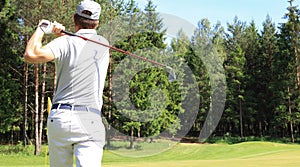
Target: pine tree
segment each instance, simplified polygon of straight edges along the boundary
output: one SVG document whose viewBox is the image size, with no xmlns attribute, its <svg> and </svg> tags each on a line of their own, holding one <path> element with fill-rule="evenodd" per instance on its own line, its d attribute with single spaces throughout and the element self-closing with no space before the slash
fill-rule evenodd
<svg viewBox="0 0 300 167">
<path fill-rule="evenodd" d="M 117 66 L 119 67 L 123 64 L 128 64 L 126 67 L 122 68 L 122 74 L 128 74 L 124 76 L 118 76 L 122 82 L 118 83 L 114 82 L 115 86 L 119 84 L 129 83 L 129 87 L 124 91 L 129 93 L 127 97 L 119 97 L 123 98 L 116 104 L 118 112 L 114 114 L 116 124 L 124 126 L 119 126 L 122 132 L 128 133 L 131 137 L 131 142 L 130 146 L 134 147 L 133 141 L 134 137 L 132 135 L 145 137 L 156 136 L 161 132 L 168 129 L 173 132 L 174 129 L 178 129 L 178 126 L 170 128 L 171 124 L 176 124 L 176 114 L 182 110 L 179 107 L 180 104 L 176 104 L 173 100 L 177 100 L 179 97 L 173 99 L 167 99 L 165 104 L 161 94 L 162 92 L 169 98 L 173 95 L 169 95 L 170 87 L 167 76 L 163 70 L 159 68 L 155 68 L 155 65 L 147 63 L 139 59 L 129 57 L 119 53 L 113 53 L 114 62 L 122 62 Z M 116 42 L 115 46 L 122 49 L 152 60 L 159 62 L 165 62 L 166 56 L 163 52 L 166 48 L 166 44 L 164 44 L 164 33 L 157 24 L 159 23 L 159 17 L 152 17 L 155 12 L 155 8 L 151 9 L 146 7 L 145 13 L 136 7 L 136 4 L 131 4 L 135 1 L 130 1 L 127 12 L 129 12 L 124 20 L 129 21 L 128 36 Z M 145 28 L 145 20 L 154 20 L 147 23 L 148 28 Z M 154 30 L 153 27 L 157 27 Z M 157 92 L 156 90 L 162 90 Z"/>
<path fill-rule="evenodd" d="M 274 93 L 273 92 L 277 90 L 276 86 L 277 80 L 274 73 L 274 59 L 279 52 L 278 47 L 278 41 L 275 24 L 273 24 L 271 19 L 268 15 L 263 25 L 263 29 L 261 35 L 259 39 L 261 47 L 259 53 L 260 56 L 257 69 L 259 73 L 255 77 L 257 81 L 256 83 L 260 85 L 261 91 L 257 96 L 258 100 L 256 102 L 257 106 L 257 111 L 258 113 L 256 118 L 254 119 L 258 121 L 258 131 L 260 136 L 265 136 L 266 134 L 270 134 L 271 130 L 270 122 L 274 114 L 274 106 L 276 106 L 277 102 L 274 97 Z"/>
<path fill-rule="evenodd" d="M 259 40 L 259 36 L 258 31 L 253 20 L 247 28 L 246 26 L 244 40 L 242 41 L 248 41 L 244 43 L 243 42 L 242 46 L 245 53 L 246 62 L 245 63 L 245 75 L 247 76 L 243 82 L 245 90 L 245 101 L 243 117 L 244 119 L 244 126 L 248 125 L 248 130 L 244 132 L 246 136 L 247 135 L 256 135 L 254 130 L 250 127 L 256 126 L 256 118 L 253 116 L 257 115 L 258 110 L 264 109 L 261 105 L 265 104 L 258 105 L 263 99 L 258 98 L 262 96 L 264 99 L 265 88 L 262 86 L 266 84 L 262 79 L 266 76 L 262 76 L 261 73 L 262 69 L 265 68 L 264 63 L 265 61 L 262 56 L 259 52 L 260 45 Z"/>
<path fill-rule="evenodd" d="M 1 138 L 2 142 L 8 142 L 11 144 L 15 144 L 17 140 L 14 135 L 19 136 L 21 130 L 24 131 L 21 127 L 22 117 L 21 118 L 22 106 L 22 87 L 21 82 L 17 82 L 23 78 L 21 74 L 22 68 L 21 64 L 22 60 L 20 56 L 21 53 L 20 40 L 17 29 L 19 28 L 17 16 L 16 1 L 12 0 L 5 0 L 0 2 L 0 38 L 1 36 L 0 47 L 1 52 L 0 61 L 0 89 L 1 93 L 0 98 L 1 102 L 0 111 L 0 126 L 1 124 L 0 133 L 6 137 Z"/>
<path fill-rule="evenodd" d="M 294 131 L 294 126 L 299 123 L 299 108 L 298 110 L 299 102 L 299 94 L 300 86 L 299 82 L 300 72 L 300 67 L 299 63 L 300 59 L 299 43 L 300 35 L 299 36 L 300 28 L 300 23 L 299 16 L 300 14 L 299 9 L 295 6 L 293 6 L 293 0 L 289 0 L 290 6 L 287 8 L 288 12 L 285 16 L 288 22 L 281 24 L 280 28 L 279 41 L 279 48 L 280 52 L 276 58 L 274 63 L 278 82 L 276 94 L 277 99 L 277 103 L 275 111 L 275 122 L 282 126 L 282 131 L 289 129 L 291 140 L 293 142 L 295 142 Z M 286 134 L 281 134 L 284 136 Z"/>
<path fill-rule="evenodd" d="M 223 28 L 219 23 L 212 28 L 208 19 L 202 19 L 198 24 L 198 28 L 197 28 L 191 41 L 191 52 L 189 52 L 184 56 L 193 72 L 195 75 L 199 89 L 198 96 L 200 96 L 201 102 L 199 108 L 198 118 L 196 120 L 193 127 L 193 131 L 201 131 L 199 138 L 201 142 L 211 135 L 216 127 L 221 116 L 223 111 L 223 107 L 225 100 L 225 78 L 223 66 L 225 55 L 223 44 L 224 39 L 223 34 Z"/>
<path fill-rule="evenodd" d="M 144 14 L 144 18 L 145 18 L 143 22 L 145 32 L 146 31 L 157 32 L 161 32 L 163 28 L 163 21 L 160 17 L 160 15 L 157 11 L 156 13 L 156 7 L 153 2 L 152 0 L 148 0 L 148 2 L 146 6 L 145 5 Z"/>
<path fill-rule="evenodd" d="M 228 29 L 229 33 L 227 33 L 227 44 L 226 42 L 227 57 L 225 61 L 225 68 L 226 72 L 228 89 L 227 94 L 227 104 L 224 113 L 224 117 L 228 127 L 228 131 L 235 133 L 237 133 L 237 127 L 239 127 L 240 135 L 242 138 L 244 133 L 243 126 L 243 114 L 244 110 L 243 106 L 245 94 L 245 86 L 244 82 L 246 77 L 245 74 L 245 62 L 246 64 L 245 52 L 242 47 L 243 47 L 243 40 L 245 32 L 246 24 L 238 20 L 238 18 L 236 17 L 233 24 L 228 24 Z"/>
<path fill-rule="evenodd" d="M 174 52 L 179 55 L 177 56 L 183 57 L 189 53 L 191 49 L 190 48 L 191 43 L 189 38 L 188 37 L 181 28 L 178 33 L 176 38 L 173 38 L 171 42 L 171 47 L 173 52 Z"/>
</svg>

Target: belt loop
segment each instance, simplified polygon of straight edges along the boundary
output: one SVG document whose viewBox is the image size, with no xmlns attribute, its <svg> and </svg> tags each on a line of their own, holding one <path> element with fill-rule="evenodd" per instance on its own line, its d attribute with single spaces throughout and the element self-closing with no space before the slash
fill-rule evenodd
<svg viewBox="0 0 300 167">
<path fill-rule="evenodd" d="M 75 107 L 74 109 L 74 105 L 71 105 L 71 111 L 74 111 Z"/>
<path fill-rule="evenodd" d="M 57 110 L 59 110 L 61 106 L 60 102 L 57 107 Z"/>
</svg>

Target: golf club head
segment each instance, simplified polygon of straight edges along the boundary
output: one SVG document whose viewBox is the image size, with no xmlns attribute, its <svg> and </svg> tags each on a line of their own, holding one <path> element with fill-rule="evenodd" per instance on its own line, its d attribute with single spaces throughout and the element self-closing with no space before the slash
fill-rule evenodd
<svg viewBox="0 0 300 167">
<path fill-rule="evenodd" d="M 167 66 L 165 67 L 167 68 L 171 71 L 169 71 L 168 80 L 170 82 L 172 82 L 176 80 L 176 75 L 174 71 L 171 67 Z"/>
</svg>

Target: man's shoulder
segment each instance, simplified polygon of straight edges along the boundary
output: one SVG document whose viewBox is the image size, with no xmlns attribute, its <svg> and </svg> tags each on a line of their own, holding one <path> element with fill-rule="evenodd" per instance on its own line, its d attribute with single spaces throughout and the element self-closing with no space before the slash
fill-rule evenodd
<svg viewBox="0 0 300 167">
<path fill-rule="evenodd" d="M 98 41 L 107 45 L 109 44 L 109 42 L 106 38 L 101 35 L 97 35 Z"/>
<path fill-rule="evenodd" d="M 63 35 L 63 36 L 58 37 L 54 39 L 46 45 L 52 48 L 56 48 L 64 46 L 64 44 L 67 44 L 68 38 L 68 36 L 67 35 Z"/>
</svg>

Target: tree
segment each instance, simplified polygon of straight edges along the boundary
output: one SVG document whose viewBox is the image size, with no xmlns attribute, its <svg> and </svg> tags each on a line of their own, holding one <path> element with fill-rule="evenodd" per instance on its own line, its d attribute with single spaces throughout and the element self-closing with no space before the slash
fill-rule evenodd
<svg viewBox="0 0 300 167">
<path fill-rule="evenodd" d="M 177 35 L 177 38 L 173 38 L 171 42 L 171 45 L 172 51 L 179 55 L 181 57 L 183 57 L 188 54 L 191 50 L 190 46 L 191 44 L 190 39 L 186 35 L 182 29 L 180 29 Z"/>
<path fill-rule="evenodd" d="M 229 33 L 226 34 L 227 38 L 226 49 L 228 53 L 226 54 L 228 55 L 225 61 L 225 67 L 227 78 L 228 91 L 227 94 L 227 104 L 226 108 L 224 112 L 225 118 L 230 119 L 227 122 L 229 127 L 228 128 L 229 131 L 234 132 L 234 127 L 239 127 L 240 135 L 242 138 L 244 133 L 243 126 L 243 103 L 245 99 L 244 92 L 245 94 L 245 87 L 244 82 L 246 77 L 245 74 L 245 62 L 246 64 L 245 52 L 242 47 L 243 47 L 243 39 L 245 32 L 245 23 L 239 21 L 237 17 L 236 17 L 233 24 L 228 24 L 228 29 Z M 236 112 L 237 110 L 239 113 L 238 115 Z"/>
<path fill-rule="evenodd" d="M 281 24 L 280 28 L 279 41 L 279 48 L 280 52 L 276 58 L 276 62 L 274 64 L 276 67 L 276 74 L 278 81 L 277 89 L 276 94 L 278 98 L 275 113 L 276 118 L 275 121 L 280 123 L 284 129 L 288 127 L 290 132 L 291 141 L 295 143 L 294 130 L 294 125 L 299 123 L 299 105 L 299 96 L 300 84 L 299 80 L 300 74 L 300 64 L 299 66 L 300 56 L 299 42 L 300 36 L 299 34 L 300 30 L 300 22 L 299 17 L 300 13 L 299 9 L 295 6 L 293 6 L 293 0 L 289 0 L 290 6 L 287 8 L 288 12 L 285 16 L 288 22 Z"/>
<path fill-rule="evenodd" d="M 196 78 L 197 84 L 199 88 L 199 92 L 194 93 L 200 97 L 200 105 L 194 107 L 199 107 L 198 116 L 194 124 L 191 134 L 196 131 L 200 131 L 199 139 L 201 142 L 211 135 L 216 127 L 221 116 L 219 110 L 225 98 L 223 96 L 225 93 L 224 83 L 225 79 L 223 72 L 223 61 L 226 56 L 224 50 L 223 44 L 224 40 L 223 31 L 223 27 L 218 23 L 212 28 L 208 19 L 203 19 L 198 22 L 198 27 L 195 31 L 194 35 L 191 40 L 191 43 L 188 50 L 185 54 L 184 57 Z M 180 46 L 184 48 L 176 47 L 174 50 L 184 51 L 185 45 Z M 183 53 L 178 52 L 180 56 Z"/>
<path fill-rule="evenodd" d="M 148 0 L 148 2 L 144 9 L 144 18 L 145 18 L 142 24 L 144 28 L 145 31 L 157 32 L 161 32 L 163 28 L 163 21 L 160 17 L 159 13 L 157 12 L 156 11 L 156 7 L 153 2 L 152 0 Z M 163 31 L 165 31 L 164 29 Z"/>
<path fill-rule="evenodd" d="M 9 142 L 13 145 L 18 138 L 18 135 L 21 129 L 20 129 L 22 117 L 21 118 L 22 104 L 22 86 L 20 82 L 18 82 L 22 77 L 20 71 L 22 70 L 20 54 L 21 50 L 19 46 L 20 45 L 20 41 L 17 29 L 19 27 L 17 19 L 17 12 L 15 2 L 14 0 L 6 0 L 0 2 L 0 26 L 1 30 L 0 35 L 1 38 L 0 45 L 1 54 L 0 59 L 0 89 L 1 93 L 0 98 L 1 102 L 0 111 L 0 123 L 1 127 L 0 131 L 0 135 L 4 134 L 6 136 L 2 138 L 3 142 Z M 24 131 L 24 129 L 21 130 Z"/>
<path fill-rule="evenodd" d="M 124 92 L 128 92 L 129 96 L 121 96 L 116 105 L 118 110 L 113 116 L 118 119 L 118 125 L 122 124 L 122 128 L 121 131 L 125 132 L 129 131 L 129 135 L 132 135 L 135 130 L 138 137 L 145 137 L 158 136 L 163 131 L 173 131 L 179 128 L 178 126 L 172 126 L 177 120 L 176 114 L 183 111 L 180 108 L 180 103 L 176 103 L 176 100 L 181 96 L 176 95 L 174 99 L 169 90 L 173 88 L 168 82 L 167 76 L 163 70 L 159 68 L 154 68 L 155 66 L 135 58 L 129 58 L 122 54 L 118 53 L 113 53 L 114 62 L 122 62 L 117 66 L 119 67 L 123 64 L 129 64 L 122 69 L 120 76 L 117 76 L 119 83 L 114 82 L 115 85 L 122 87 L 122 84 L 129 83 L 128 88 L 121 91 Z M 146 7 L 147 8 L 145 14 L 135 8 L 134 4 L 129 5 L 130 13 L 127 18 L 130 24 L 128 30 L 130 33 L 123 39 L 116 42 L 115 46 L 134 53 L 143 57 L 160 62 L 165 62 L 167 58 L 167 54 L 162 53 L 166 48 L 166 44 L 164 44 L 164 32 L 158 29 L 157 28 L 157 21 L 147 23 L 151 27 L 156 27 L 156 29 L 146 28 L 145 30 L 145 20 L 153 19 L 156 20 L 159 18 L 152 15 L 156 13 L 155 8 L 151 9 Z M 142 71 L 133 71 L 140 67 Z M 133 137 L 131 137 L 131 146 L 133 146 Z M 161 94 L 165 95 L 167 99 L 163 98 Z"/>
<path fill-rule="evenodd" d="M 263 85 L 269 84 L 264 82 L 263 83 L 265 76 L 261 74 L 265 67 L 265 60 L 259 52 L 260 47 L 258 30 L 253 20 L 245 29 L 245 33 L 243 41 L 248 41 L 243 43 L 242 42 L 242 46 L 245 54 L 245 70 L 244 72 L 246 76 L 243 82 L 245 86 L 244 85 L 245 93 L 245 97 L 244 99 L 246 103 L 244 105 L 244 111 L 243 115 L 240 115 L 240 119 L 244 118 L 244 124 L 240 126 L 243 130 L 243 125 L 248 131 L 244 131 L 244 135 L 254 135 L 256 133 L 252 127 L 254 127 L 256 123 L 257 118 L 253 117 L 258 114 L 257 113 L 265 105 L 256 105 L 261 103 L 265 97 L 266 89 Z"/>
<path fill-rule="evenodd" d="M 275 76 L 274 69 L 275 69 L 274 64 L 274 58 L 279 53 L 278 44 L 278 39 L 275 25 L 271 20 L 270 16 L 267 16 L 265 21 L 263 24 L 263 29 L 259 38 L 260 44 L 259 54 L 260 56 L 256 63 L 258 63 L 257 68 L 256 80 L 256 84 L 260 87 L 259 89 L 261 93 L 258 93 L 256 102 L 257 106 L 257 111 L 258 113 L 256 118 L 254 119 L 258 121 L 258 131 L 260 136 L 265 136 L 263 135 L 269 134 L 271 125 L 270 125 L 272 118 L 274 114 L 274 107 L 277 103 L 277 100 L 275 100 L 274 93 L 277 89 L 276 86 L 277 80 Z"/>
</svg>

